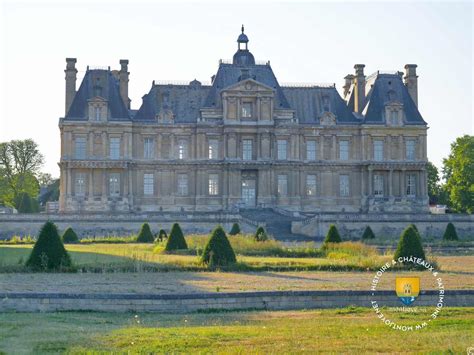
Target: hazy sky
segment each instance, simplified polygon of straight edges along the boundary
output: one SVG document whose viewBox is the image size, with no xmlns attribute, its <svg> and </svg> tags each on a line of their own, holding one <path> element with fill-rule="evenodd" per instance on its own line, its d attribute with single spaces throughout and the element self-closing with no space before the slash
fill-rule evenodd
<svg viewBox="0 0 474 355">
<path fill-rule="evenodd" d="M 130 59 L 129 92 L 133 108 L 138 109 L 143 95 L 150 89 L 152 80 L 194 80 L 208 81 L 217 70 L 219 58 L 231 58 L 237 47 L 236 40 L 243 22 L 250 40 L 249 47 L 257 60 L 269 60 L 279 82 L 335 82 L 340 93 L 344 75 L 353 72 L 354 63 L 365 63 L 367 75 L 377 70 L 402 70 L 405 63 L 418 63 L 420 112 L 428 123 L 428 157 L 439 166 L 449 151 L 449 145 L 458 135 L 473 134 L 473 2 L 306 2 L 298 3 L 241 1 L 224 5 L 220 2 L 179 2 L 159 3 L 148 1 L 83 1 L 79 2 L 53 1 L 0 1 L 0 141 L 30 137 L 37 141 L 46 158 L 45 171 L 58 177 L 59 143 L 58 119 L 64 115 L 65 57 L 77 57 L 78 88 L 87 65 L 119 67 L 119 59 Z"/>
</svg>

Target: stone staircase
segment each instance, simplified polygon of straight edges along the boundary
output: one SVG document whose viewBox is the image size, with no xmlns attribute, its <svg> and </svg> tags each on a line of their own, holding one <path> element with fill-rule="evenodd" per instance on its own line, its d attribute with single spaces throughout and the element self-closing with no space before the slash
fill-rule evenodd
<svg viewBox="0 0 474 355">
<path fill-rule="evenodd" d="M 276 239 L 282 241 L 313 241 L 313 238 L 303 235 L 291 233 L 291 222 L 297 220 L 301 220 L 305 217 L 293 217 L 287 214 L 283 214 L 268 208 L 261 208 L 257 209 L 241 209 L 239 214 L 249 220 L 255 221 L 257 223 L 266 223 L 266 231 Z"/>
</svg>

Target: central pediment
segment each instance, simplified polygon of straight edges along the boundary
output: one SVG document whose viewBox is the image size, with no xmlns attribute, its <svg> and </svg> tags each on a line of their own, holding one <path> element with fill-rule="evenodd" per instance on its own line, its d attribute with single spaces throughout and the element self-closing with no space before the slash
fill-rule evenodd
<svg viewBox="0 0 474 355">
<path fill-rule="evenodd" d="M 274 93 L 274 89 L 264 84 L 253 79 L 245 79 L 223 89 L 221 93 L 244 93 L 248 94 L 255 93 L 261 93 L 272 94 Z"/>
</svg>

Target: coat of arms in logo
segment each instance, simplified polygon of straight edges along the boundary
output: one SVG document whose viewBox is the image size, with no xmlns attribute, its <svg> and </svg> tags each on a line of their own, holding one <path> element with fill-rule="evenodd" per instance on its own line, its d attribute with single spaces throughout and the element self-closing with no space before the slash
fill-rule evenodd
<svg viewBox="0 0 474 355">
<path fill-rule="evenodd" d="M 419 277 L 396 277 L 396 293 L 402 303 L 408 306 L 412 304 L 418 296 L 420 291 L 420 281 Z"/>
</svg>

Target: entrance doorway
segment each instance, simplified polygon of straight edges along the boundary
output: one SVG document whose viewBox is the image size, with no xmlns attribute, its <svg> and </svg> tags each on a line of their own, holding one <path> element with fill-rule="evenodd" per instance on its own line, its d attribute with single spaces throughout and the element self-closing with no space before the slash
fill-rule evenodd
<svg viewBox="0 0 474 355">
<path fill-rule="evenodd" d="M 255 179 L 243 179 L 242 182 L 242 201 L 246 207 L 255 207 L 256 203 L 256 183 Z"/>
</svg>

